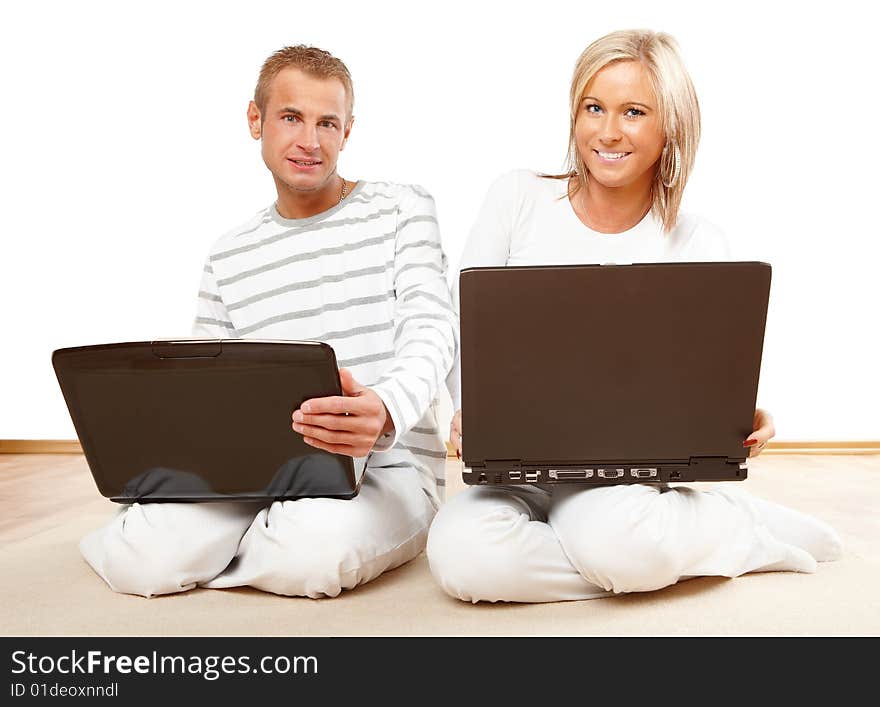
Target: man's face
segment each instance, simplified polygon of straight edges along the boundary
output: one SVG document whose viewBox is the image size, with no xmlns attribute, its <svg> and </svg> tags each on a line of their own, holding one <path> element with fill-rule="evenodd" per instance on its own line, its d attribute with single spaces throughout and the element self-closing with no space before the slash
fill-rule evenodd
<svg viewBox="0 0 880 707">
<path fill-rule="evenodd" d="M 345 87 L 340 80 L 316 78 L 296 68 L 285 68 L 271 81 L 266 102 L 262 113 L 252 101 L 248 110 L 248 121 L 252 137 L 262 140 L 262 154 L 264 162 L 273 175 L 280 195 L 283 188 L 295 192 L 314 192 L 334 186 L 338 154 L 343 149 L 351 128 L 351 118 L 347 115 Z"/>
</svg>

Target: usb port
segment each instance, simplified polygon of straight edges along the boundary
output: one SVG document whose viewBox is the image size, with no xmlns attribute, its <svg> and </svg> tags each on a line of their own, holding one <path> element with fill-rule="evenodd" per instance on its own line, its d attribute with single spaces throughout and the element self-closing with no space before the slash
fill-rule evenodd
<svg viewBox="0 0 880 707">
<path fill-rule="evenodd" d="M 657 477 L 658 473 L 657 468 L 632 468 L 631 471 L 631 476 L 638 478 L 653 478 Z"/>
<path fill-rule="evenodd" d="M 618 468 L 616 469 L 598 469 L 597 472 L 599 477 L 607 479 L 614 479 L 622 477 L 626 470 Z"/>
<path fill-rule="evenodd" d="M 522 475 L 521 471 L 511 471 L 507 473 L 510 480 L 520 480 Z"/>
<path fill-rule="evenodd" d="M 593 469 L 565 470 L 550 469 L 547 473 L 551 479 L 562 480 L 583 480 L 593 477 Z"/>
<path fill-rule="evenodd" d="M 540 473 L 539 471 L 525 471 L 525 479 L 527 483 L 533 483 L 537 482 L 539 477 Z"/>
</svg>

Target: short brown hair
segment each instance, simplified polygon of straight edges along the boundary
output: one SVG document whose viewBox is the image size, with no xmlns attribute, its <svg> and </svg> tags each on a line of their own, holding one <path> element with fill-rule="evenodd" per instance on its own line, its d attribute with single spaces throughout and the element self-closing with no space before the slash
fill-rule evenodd
<svg viewBox="0 0 880 707">
<path fill-rule="evenodd" d="M 352 79 L 349 71 L 343 62 L 326 51 L 318 48 L 304 45 L 284 47 L 271 55 L 262 65 L 254 95 L 254 101 L 262 114 L 265 107 L 271 82 L 282 70 L 290 67 L 297 68 L 317 78 L 325 79 L 334 78 L 342 82 L 345 90 L 348 115 L 349 119 L 353 111 L 354 96 Z"/>
</svg>

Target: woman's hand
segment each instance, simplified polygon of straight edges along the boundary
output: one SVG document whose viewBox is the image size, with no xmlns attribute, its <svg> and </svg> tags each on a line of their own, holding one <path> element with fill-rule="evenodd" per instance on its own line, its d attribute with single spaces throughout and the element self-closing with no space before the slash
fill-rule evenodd
<svg viewBox="0 0 880 707">
<path fill-rule="evenodd" d="M 456 450 L 457 456 L 460 460 L 462 452 L 462 411 L 460 408 L 453 416 L 450 427 L 450 439 Z"/>
<path fill-rule="evenodd" d="M 775 428 L 772 417 L 769 412 L 761 409 L 756 409 L 753 422 L 753 431 L 743 443 L 743 447 L 750 447 L 749 457 L 756 457 L 765 449 L 767 442 L 775 436 Z"/>
</svg>

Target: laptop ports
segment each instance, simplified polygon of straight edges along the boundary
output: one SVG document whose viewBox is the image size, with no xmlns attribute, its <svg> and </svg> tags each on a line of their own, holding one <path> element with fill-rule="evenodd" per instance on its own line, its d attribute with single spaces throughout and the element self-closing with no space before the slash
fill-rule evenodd
<svg viewBox="0 0 880 707">
<path fill-rule="evenodd" d="M 593 476 L 593 470 L 591 469 L 565 470 L 551 469 L 548 472 L 549 478 L 560 481 L 585 480 Z"/>
<path fill-rule="evenodd" d="M 527 483 L 536 483 L 538 480 L 540 475 L 540 471 L 525 471 L 525 479 Z"/>
<path fill-rule="evenodd" d="M 615 479 L 624 476 L 625 470 L 620 468 L 616 468 L 614 469 L 598 469 L 597 473 L 600 478 L 609 479 Z"/>
<path fill-rule="evenodd" d="M 656 468 L 632 468 L 631 471 L 631 476 L 637 478 L 655 478 L 658 476 L 658 472 Z"/>
<path fill-rule="evenodd" d="M 508 471 L 508 476 L 509 480 L 513 481 L 517 481 L 521 479 L 522 475 L 522 471 L 510 471 L 509 473 Z"/>
</svg>

